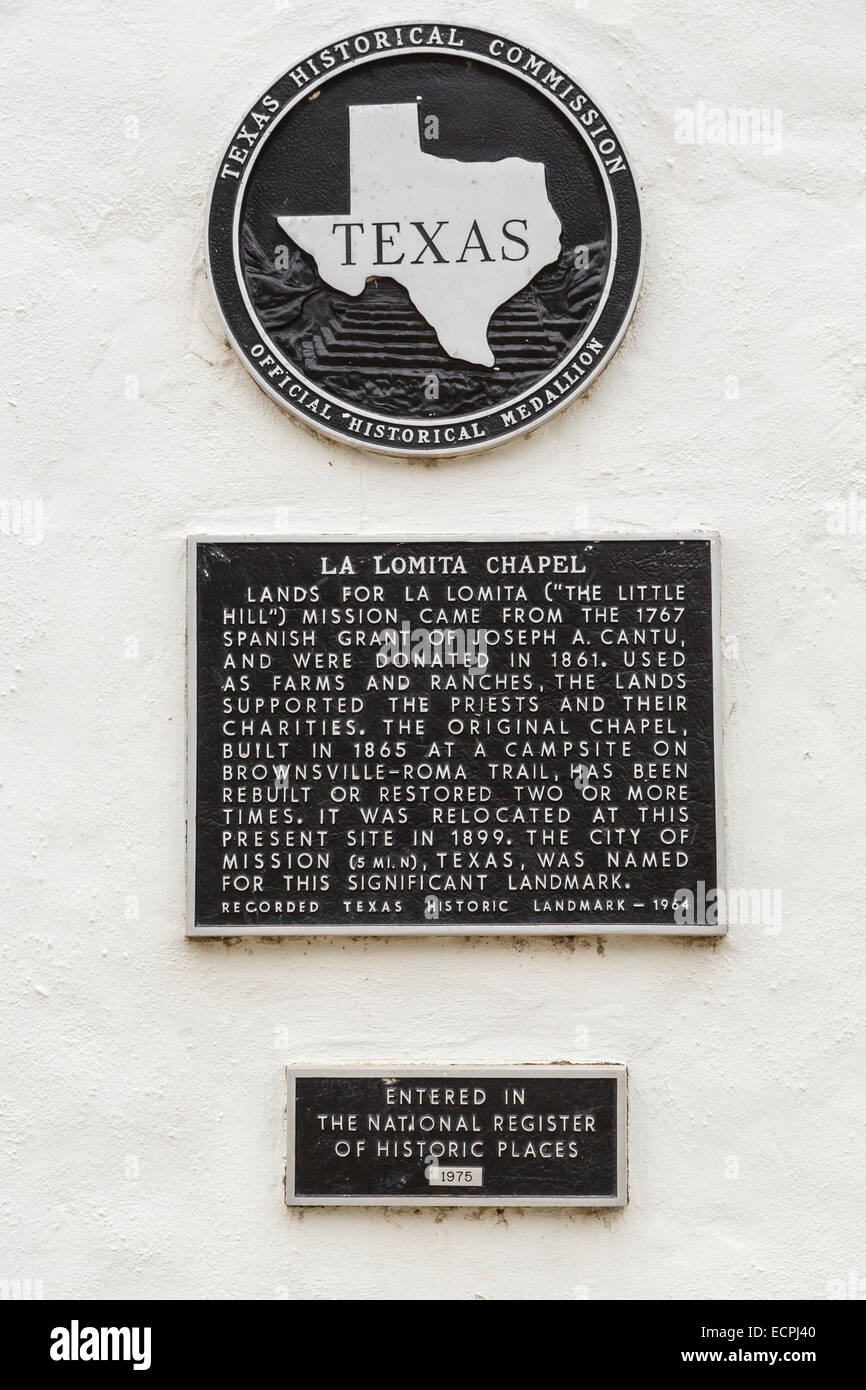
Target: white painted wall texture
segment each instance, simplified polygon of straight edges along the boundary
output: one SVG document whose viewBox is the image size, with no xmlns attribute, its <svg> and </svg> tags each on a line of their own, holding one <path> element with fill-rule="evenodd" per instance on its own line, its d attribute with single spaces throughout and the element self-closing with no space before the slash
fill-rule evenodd
<svg viewBox="0 0 866 1390">
<path fill-rule="evenodd" d="M 835 1296 L 866 1285 L 862 1146 L 864 589 L 866 486 L 862 461 L 864 147 L 860 75 L 866 20 L 860 0 L 617 0 L 439 3 L 433 16 L 500 29 L 558 60 L 596 95 L 624 139 L 642 186 L 648 234 L 645 288 L 625 344 L 588 395 L 535 434 L 488 454 L 437 465 L 364 455 L 309 435 L 261 393 L 223 340 L 202 268 L 203 213 L 211 175 L 233 121 L 272 78 L 319 44 L 363 26 L 367 8 L 337 1 L 4 2 L 1 17 L 6 131 L 1 143 L 3 280 L 2 784 L 5 911 L 0 1006 L 3 1049 L 0 1278 L 40 1281 L 45 1296 L 516 1299 Z M 187 532 L 556 532 L 625 526 L 659 531 L 709 526 L 722 532 L 726 800 L 731 884 L 783 891 L 782 931 L 739 925 L 718 945 L 647 939 L 186 941 L 184 937 L 184 545 Z M 630 1206 L 622 1212 L 285 1210 L 282 1191 L 284 1063 L 531 1061 L 624 1059 L 631 1068 Z M 698 104 L 762 110 L 781 126 L 781 147 L 679 142 Z M 373 17 L 409 19 L 404 4 Z"/>
</svg>

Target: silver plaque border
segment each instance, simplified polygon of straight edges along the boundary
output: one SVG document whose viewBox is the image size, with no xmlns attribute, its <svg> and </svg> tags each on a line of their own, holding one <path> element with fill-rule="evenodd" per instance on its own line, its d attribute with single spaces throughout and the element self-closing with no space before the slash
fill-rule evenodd
<svg viewBox="0 0 866 1390">
<path fill-rule="evenodd" d="M 660 532 L 605 532 L 559 535 L 550 533 L 489 535 L 478 534 L 398 535 L 392 533 L 360 535 L 344 534 L 190 534 L 187 538 L 187 702 L 186 819 L 186 936 L 190 938 L 219 937 L 379 937 L 506 936 L 577 937 L 627 935 L 689 937 L 720 937 L 728 932 L 724 914 L 716 924 L 640 923 L 537 923 L 445 924 L 432 931 L 426 923 L 361 922 L 326 925 L 300 921 L 296 924 L 262 925 L 200 924 L 195 921 L 195 899 L 197 700 L 196 669 L 197 629 L 196 558 L 199 544 L 318 544 L 363 543 L 444 544 L 479 543 L 501 544 L 641 542 L 706 542 L 710 548 L 711 580 L 711 634 L 713 673 L 713 722 L 717 875 L 717 888 L 726 887 L 726 874 L 722 739 L 720 535 L 712 530 Z"/>
<path fill-rule="evenodd" d="M 286 1206 L 442 1207 L 471 1209 L 475 1207 L 577 1207 L 594 1208 L 627 1206 L 628 1200 L 628 1069 L 625 1064 L 526 1064 L 510 1066 L 449 1064 L 445 1065 L 379 1066 L 367 1065 L 345 1066 L 299 1066 L 287 1068 L 287 1139 L 285 1196 Z M 614 1078 L 617 1082 L 616 1127 L 617 1157 L 617 1190 L 615 1196 L 558 1196 L 554 1194 L 535 1197 L 501 1195 L 485 1197 L 449 1198 L 445 1188 L 428 1194 L 405 1196 L 322 1196 L 298 1195 L 295 1190 L 295 1117 L 296 1079 L 301 1076 L 321 1078 L 354 1076 L 384 1079 L 392 1075 L 401 1078 L 415 1076 L 446 1080 L 451 1077 L 532 1079 L 557 1078 L 583 1079 Z"/>
</svg>

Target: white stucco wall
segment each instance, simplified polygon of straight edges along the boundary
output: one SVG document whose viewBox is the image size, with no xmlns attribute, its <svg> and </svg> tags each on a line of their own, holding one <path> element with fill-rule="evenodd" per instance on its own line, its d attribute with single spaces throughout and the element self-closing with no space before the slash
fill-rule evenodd
<svg viewBox="0 0 866 1390">
<path fill-rule="evenodd" d="M 866 535 L 829 532 L 834 499 L 866 503 L 862 457 L 864 148 L 858 64 L 866 23 L 859 0 L 678 0 L 438 4 L 430 18 L 471 22 L 526 40 L 576 74 L 617 123 L 642 186 L 649 242 L 643 295 L 625 344 L 589 394 L 534 435 L 486 455 L 436 465 L 367 456 L 312 437 L 263 396 L 222 338 L 202 267 L 203 212 L 210 178 L 233 121 L 274 75 L 323 42 L 361 28 L 370 11 L 339 1 L 6 2 L 0 18 L 6 121 L 2 160 L 3 461 L 3 829 L 1 1278 L 39 1280 L 45 1296 L 567 1298 L 826 1296 L 865 1272 L 860 1104 L 863 1075 L 863 764 Z M 707 526 L 722 532 L 726 799 L 730 883 L 784 893 L 782 931 L 740 925 L 720 944 L 645 939 L 185 941 L 184 934 L 184 545 L 187 532 L 537 532 L 626 526 L 659 531 Z M 623 1212 L 288 1210 L 282 1202 L 284 1065 L 288 1062 L 528 1062 L 560 1059 L 627 1061 L 631 1086 L 630 1205 Z M 782 113 L 782 149 L 677 143 L 677 111 L 704 103 Z M 381 5 L 373 18 L 415 18 Z"/>
</svg>

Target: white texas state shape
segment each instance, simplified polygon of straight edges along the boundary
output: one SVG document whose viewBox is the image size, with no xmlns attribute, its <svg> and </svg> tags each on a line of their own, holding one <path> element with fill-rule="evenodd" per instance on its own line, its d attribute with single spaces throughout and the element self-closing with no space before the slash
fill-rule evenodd
<svg viewBox="0 0 866 1390">
<path fill-rule="evenodd" d="M 371 276 L 388 276 L 402 284 L 449 356 L 493 367 L 495 363 L 486 335 L 493 312 L 560 255 L 561 223 L 547 196 L 544 165 L 512 157 L 493 162 L 468 162 L 426 154 L 420 147 L 418 106 L 403 103 L 349 107 L 351 209 L 348 215 L 278 216 L 279 224 L 295 243 L 314 257 L 322 279 L 339 291 L 358 297 Z"/>
</svg>

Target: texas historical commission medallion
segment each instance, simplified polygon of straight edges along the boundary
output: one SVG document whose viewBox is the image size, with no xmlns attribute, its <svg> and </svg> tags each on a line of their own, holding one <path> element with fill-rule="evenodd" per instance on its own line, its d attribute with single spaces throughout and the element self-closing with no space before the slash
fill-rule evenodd
<svg viewBox="0 0 866 1390">
<path fill-rule="evenodd" d="M 490 33 L 446 25 L 418 24 L 371 29 L 327 46 L 290 69 L 249 110 L 223 153 L 214 182 L 208 217 L 207 250 L 211 281 L 228 334 L 245 364 L 267 393 L 315 429 L 358 446 L 398 454 L 451 454 L 488 447 L 535 426 L 591 384 L 613 354 L 633 312 L 641 275 L 643 238 L 637 188 L 619 140 L 603 112 L 570 76 L 533 50 Z"/>
</svg>

